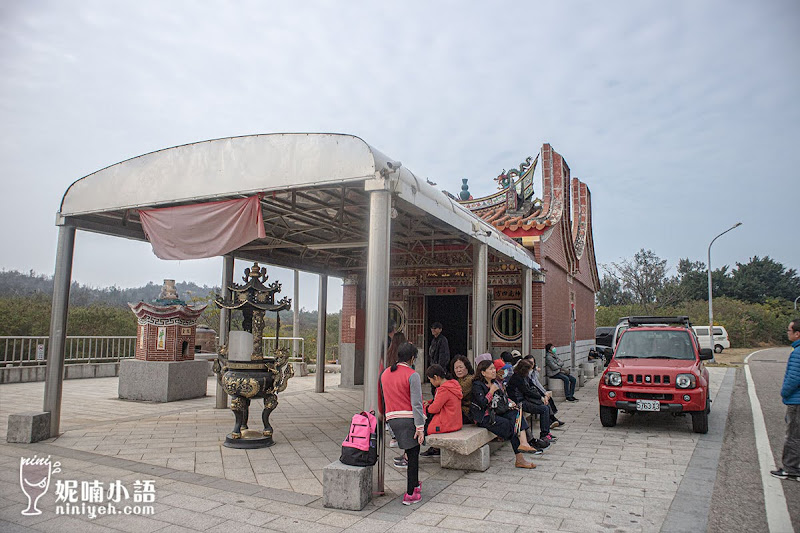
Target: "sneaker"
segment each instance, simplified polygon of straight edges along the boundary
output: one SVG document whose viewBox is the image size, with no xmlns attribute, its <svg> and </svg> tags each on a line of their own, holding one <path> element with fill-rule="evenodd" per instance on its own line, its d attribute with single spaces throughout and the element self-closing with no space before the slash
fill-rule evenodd
<svg viewBox="0 0 800 533">
<path fill-rule="evenodd" d="M 389 447 L 392 448 L 396 448 L 398 447 L 398 443 L 396 439 L 391 439 L 389 443 Z"/>
<path fill-rule="evenodd" d="M 541 438 L 544 440 L 551 443 L 556 441 L 557 439 L 557 437 L 556 437 L 551 434 L 548 434 Z"/>
<path fill-rule="evenodd" d="M 402 502 L 403 505 L 411 505 L 417 503 L 421 500 L 421 493 L 416 489 L 414 489 L 414 492 L 410 495 L 406 493 L 404 494 Z"/>
<path fill-rule="evenodd" d="M 784 480 L 789 480 L 800 481 L 800 476 L 791 474 L 782 469 L 778 469 L 770 472 L 773 477 Z"/>
<path fill-rule="evenodd" d="M 401 455 L 400 457 L 396 457 L 394 460 L 394 465 L 396 468 L 403 469 L 407 469 L 408 465 L 408 461 L 404 458 Z"/>
<path fill-rule="evenodd" d="M 414 490 L 414 494 L 417 494 L 421 496 L 421 488 L 422 482 L 420 481 L 418 485 Z"/>
<path fill-rule="evenodd" d="M 555 426 L 556 428 L 560 428 L 566 425 L 566 423 L 557 419 L 551 425 L 551 430 Z"/>
<path fill-rule="evenodd" d="M 437 457 L 441 455 L 441 453 L 440 449 L 432 447 L 428 448 L 425 452 L 420 453 L 420 456 L 425 457 Z"/>
</svg>

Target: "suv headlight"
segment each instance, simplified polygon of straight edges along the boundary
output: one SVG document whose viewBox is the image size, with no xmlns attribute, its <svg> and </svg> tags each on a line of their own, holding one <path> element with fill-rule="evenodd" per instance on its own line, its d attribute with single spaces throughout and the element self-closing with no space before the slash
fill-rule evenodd
<svg viewBox="0 0 800 533">
<path fill-rule="evenodd" d="M 618 372 L 607 372 L 604 377 L 605 383 L 612 386 L 620 386 L 622 382 L 621 374 Z"/>
<path fill-rule="evenodd" d="M 689 373 L 691 374 L 677 374 L 675 382 L 677 388 L 681 389 L 696 388 L 696 375 Z"/>
</svg>

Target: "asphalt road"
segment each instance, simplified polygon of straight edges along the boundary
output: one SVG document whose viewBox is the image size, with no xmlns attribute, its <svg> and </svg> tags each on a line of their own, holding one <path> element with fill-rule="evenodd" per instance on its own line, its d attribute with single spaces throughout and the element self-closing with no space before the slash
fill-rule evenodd
<svg viewBox="0 0 800 533">
<path fill-rule="evenodd" d="M 731 402 L 708 522 L 708 531 L 714 533 L 737 531 L 768 532 L 763 490 L 756 448 L 751 405 L 749 399 L 744 369 L 740 367 L 737 371 Z M 770 445 L 776 465 L 780 465 L 785 435 L 785 405 L 781 402 L 780 391 L 790 347 L 762 350 L 749 359 L 751 372 L 766 425 Z M 800 482 L 782 481 L 782 485 L 794 529 L 800 532 Z"/>
</svg>

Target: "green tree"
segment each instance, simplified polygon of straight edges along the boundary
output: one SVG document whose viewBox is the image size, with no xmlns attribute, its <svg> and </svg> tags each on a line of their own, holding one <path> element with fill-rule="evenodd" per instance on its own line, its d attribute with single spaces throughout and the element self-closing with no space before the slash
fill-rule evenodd
<svg viewBox="0 0 800 533">
<path fill-rule="evenodd" d="M 667 261 L 660 258 L 652 251 L 642 249 L 631 259 L 623 260 L 617 263 L 613 263 L 607 269 L 607 273 L 618 281 L 623 293 L 627 292 L 632 295 L 632 302 L 641 305 L 646 314 L 650 314 L 657 305 L 658 296 L 663 289 L 666 279 Z"/>
<path fill-rule="evenodd" d="M 631 302 L 632 296 L 629 292 L 623 291 L 621 281 L 615 276 L 607 271 L 607 267 L 603 266 L 605 271 L 601 280 L 600 289 L 596 294 L 596 300 L 598 305 L 603 307 L 621 305 L 627 304 Z"/>
<path fill-rule="evenodd" d="M 762 259 L 755 255 L 747 264 L 737 263 L 737 268 L 733 271 L 731 281 L 730 296 L 737 299 L 753 303 L 764 302 L 769 298 L 780 298 L 792 301 L 800 294 L 800 280 L 795 269 L 787 269 L 780 263 L 767 256 Z"/>
</svg>

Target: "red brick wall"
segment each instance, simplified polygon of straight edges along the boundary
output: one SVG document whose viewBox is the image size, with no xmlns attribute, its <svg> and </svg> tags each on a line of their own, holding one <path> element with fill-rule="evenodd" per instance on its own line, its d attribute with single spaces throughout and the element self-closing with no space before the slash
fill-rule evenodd
<svg viewBox="0 0 800 533">
<path fill-rule="evenodd" d="M 196 330 L 195 326 L 184 326 L 178 325 L 158 326 L 150 324 L 139 325 L 137 333 L 137 341 L 134 358 L 149 361 L 181 361 L 194 359 L 194 351 Z M 166 336 L 163 350 L 157 349 L 159 327 L 166 327 Z M 181 328 L 188 328 L 192 331 L 190 335 L 180 335 Z M 141 328 L 144 328 L 144 345 L 140 344 L 141 334 Z M 182 355 L 182 345 L 185 340 L 187 344 L 186 353 Z"/>
<path fill-rule="evenodd" d="M 340 330 L 340 343 L 355 343 L 356 329 L 351 327 L 352 317 L 356 316 L 357 308 L 357 295 L 358 285 L 343 285 L 343 299 L 341 315 Z"/>
</svg>

